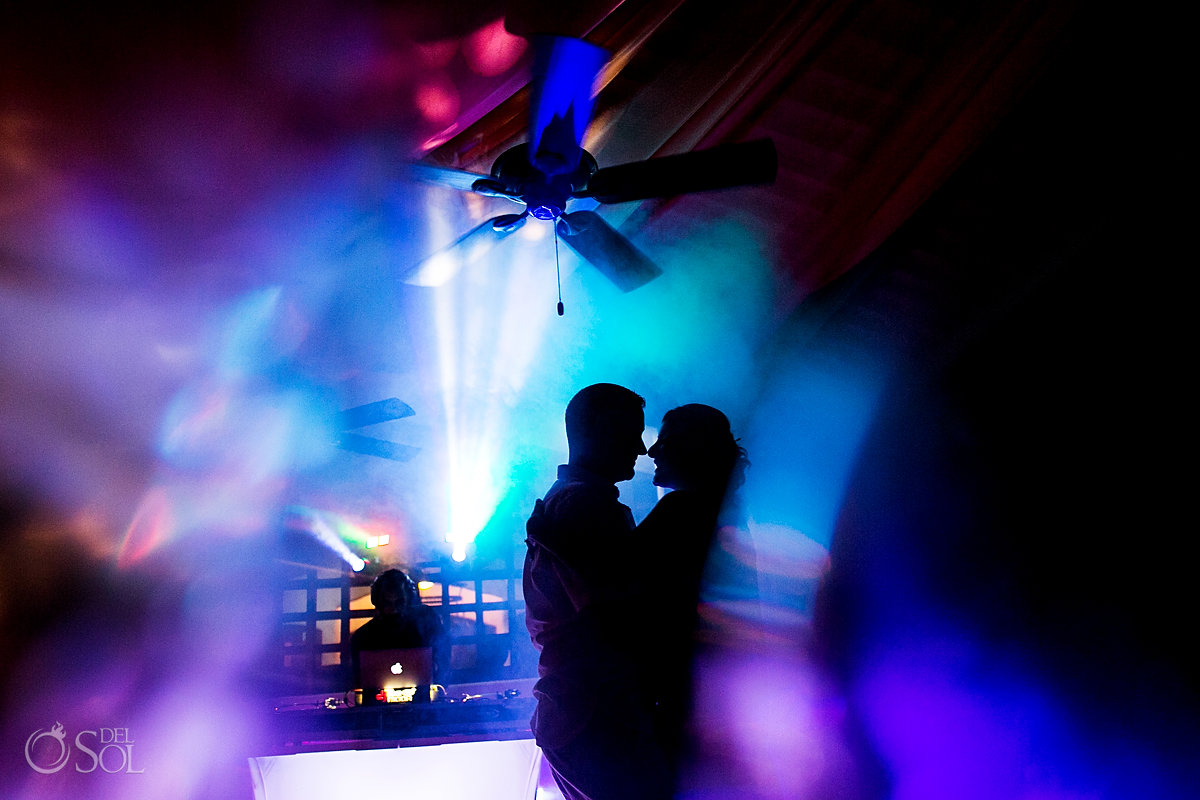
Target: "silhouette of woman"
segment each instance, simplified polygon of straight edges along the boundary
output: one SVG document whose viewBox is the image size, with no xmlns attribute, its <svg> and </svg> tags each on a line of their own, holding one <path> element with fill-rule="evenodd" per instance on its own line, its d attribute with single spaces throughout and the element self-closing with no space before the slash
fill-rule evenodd
<svg viewBox="0 0 1200 800">
<path fill-rule="evenodd" d="M 697 641 L 698 608 L 702 584 L 720 527 L 740 523 L 741 509 L 736 497 L 749 463 L 744 448 L 738 445 L 726 416 L 714 407 L 688 403 L 665 413 L 657 440 L 647 451 L 655 463 L 654 484 L 672 491 L 663 497 L 638 527 L 639 538 L 653 552 L 653 563 L 662 566 L 661 630 L 656 624 L 652 649 L 653 681 L 659 686 L 655 714 L 656 735 L 677 768 L 686 754 L 686 729 L 691 709 L 692 667 Z"/>
</svg>

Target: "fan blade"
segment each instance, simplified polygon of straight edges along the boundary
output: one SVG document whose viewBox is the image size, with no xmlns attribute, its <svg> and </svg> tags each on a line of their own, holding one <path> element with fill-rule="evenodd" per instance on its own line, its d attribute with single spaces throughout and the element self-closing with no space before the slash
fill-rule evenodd
<svg viewBox="0 0 1200 800">
<path fill-rule="evenodd" d="M 590 121 L 594 102 L 594 85 L 608 58 L 608 51 L 577 38 L 543 35 L 534 37 L 535 51 L 533 68 L 529 149 L 533 166 L 547 176 L 571 173 L 578 167 L 584 133 Z"/>
<path fill-rule="evenodd" d="M 492 197 L 499 197 L 520 202 L 511 190 L 493 177 L 456 169 L 424 164 L 412 164 L 410 168 L 412 176 L 424 182 Z"/>
<path fill-rule="evenodd" d="M 473 261 L 480 257 L 511 231 L 495 230 L 493 226 L 495 219 L 488 219 L 468 231 L 453 242 L 425 258 L 402 276 L 401 280 L 407 284 L 428 287 L 440 286 L 454 276 L 464 265 Z"/>
<path fill-rule="evenodd" d="M 593 265 L 622 291 L 627 292 L 640 287 L 662 274 L 661 270 L 626 238 L 593 211 L 579 211 L 564 214 L 560 220 L 557 229 L 563 240 L 582 257 Z"/>
<path fill-rule="evenodd" d="M 405 445 L 352 433 L 343 433 L 336 442 L 336 446 L 344 450 L 361 454 L 368 455 L 395 461 L 407 461 L 411 459 L 419 452 L 420 448 Z"/>
<path fill-rule="evenodd" d="M 415 413 L 411 407 L 396 398 L 389 398 L 342 410 L 337 417 L 340 430 L 351 430 L 411 416 Z"/>
<path fill-rule="evenodd" d="M 773 183 L 777 169 L 777 152 L 771 139 L 761 139 L 750 142 L 727 144 L 704 150 L 599 169 L 590 179 L 586 188 L 574 196 L 592 198 L 602 203 L 615 203 L 733 187 Z"/>
<path fill-rule="evenodd" d="M 489 179 L 489 176 L 451 168 L 421 163 L 409 164 L 411 175 L 416 179 L 428 183 L 445 186 L 463 191 L 472 191 L 474 182 L 481 179 Z"/>
<path fill-rule="evenodd" d="M 514 232 L 522 227 L 525 223 L 529 215 L 528 209 L 520 214 L 505 214 L 497 216 L 491 220 L 493 230 L 504 235 Z"/>
</svg>

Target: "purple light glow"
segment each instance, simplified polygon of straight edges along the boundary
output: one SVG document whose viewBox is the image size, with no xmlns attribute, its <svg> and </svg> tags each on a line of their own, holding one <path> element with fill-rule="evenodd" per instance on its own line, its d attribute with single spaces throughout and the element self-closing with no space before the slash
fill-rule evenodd
<svg viewBox="0 0 1200 800">
<path fill-rule="evenodd" d="M 1084 768 L 1085 739 L 1068 723 L 1069 717 L 1050 691 L 1000 649 L 948 632 L 942 635 L 915 635 L 903 644 L 876 652 L 856 693 L 872 737 L 893 778 L 896 800 L 937 800 L 954 798 L 1068 800 L 1108 797 L 1110 782 L 1123 767 Z M 1157 797 L 1145 783 L 1148 797 Z"/>
<path fill-rule="evenodd" d="M 814 670 L 795 657 L 782 652 L 771 658 L 750 655 L 730 656 L 700 665 L 697 677 L 706 728 L 722 731 L 722 736 L 737 752 L 756 795 L 769 798 L 810 797 L 823 780 L 827 731 L 821 718 L 821 691 Z"/>
</svg>

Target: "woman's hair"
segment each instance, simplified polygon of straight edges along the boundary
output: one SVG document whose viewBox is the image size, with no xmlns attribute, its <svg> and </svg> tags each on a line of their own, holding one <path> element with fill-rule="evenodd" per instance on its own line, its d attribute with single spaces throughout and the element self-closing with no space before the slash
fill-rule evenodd
<svg viewBox="0 0 1200 800">
<path fill-rule="evenodd" d="M 668 411 L 663 417 L 663 426 L 670 422 L 672 430 L 672 444 L 681 465 L 691 471 L 702 483 L 727 492 L 735 492 L 744 482 L 746 469 L 750 464 L 746 451 L 733 436 L 728 418 L 718 409 L 702 404 L 687 404 Z"/>
</svg>

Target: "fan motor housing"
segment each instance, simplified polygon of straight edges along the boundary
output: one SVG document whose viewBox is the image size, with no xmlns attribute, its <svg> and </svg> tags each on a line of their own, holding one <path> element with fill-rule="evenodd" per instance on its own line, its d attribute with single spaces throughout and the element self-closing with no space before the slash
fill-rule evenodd
<svg viewBox="0 0 1200 800">
<path fill-rule="evenodd" d="M 595 158 L 580 147 L 578 164 L 575 169 L 567 173 L 550 176 L 533 166 L 529 157 L 528 144 L 520 144 L 502 153 L 493 164 L 491 175 L 504 186 L 510 198 L 524 203 L 535 218 L 546 220 L 557 219 L 564 211 L 568 200 L 572 195 L 586 187 L 588 181 L 598 168 Z"/>
</svg>

